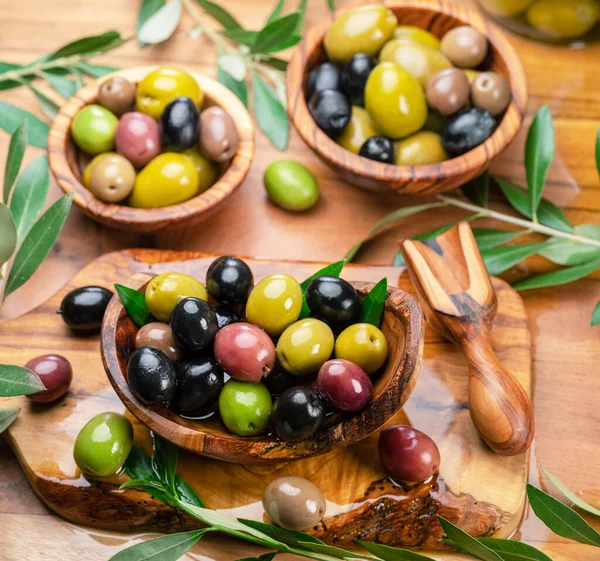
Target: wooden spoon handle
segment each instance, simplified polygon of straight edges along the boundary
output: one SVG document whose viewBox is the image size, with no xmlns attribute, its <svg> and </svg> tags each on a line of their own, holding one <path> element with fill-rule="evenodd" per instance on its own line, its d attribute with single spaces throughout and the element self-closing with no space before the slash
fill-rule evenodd
<svg viewBox="0 0 600 561">
<path fill-rule="evenodd" d="M 532 404 L 524 389 L 514 376 L 501 365 L 492 348 L 489 339 L 481 337 L 475 339 L 465 340 L 463 347 L 469 364 L 469 400 L 470 414 L 474 424 L 484 440 L 493 451 L 501 455 L 515 455 L 525 452 L 531 444 L 534 433 L 534 421 Z"/>
</svg>

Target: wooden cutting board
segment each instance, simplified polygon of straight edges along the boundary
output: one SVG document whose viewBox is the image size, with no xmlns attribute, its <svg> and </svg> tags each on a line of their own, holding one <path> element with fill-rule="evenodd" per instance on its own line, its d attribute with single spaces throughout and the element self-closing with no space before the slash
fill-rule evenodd
<svg viewBox="0 0 600 561">
<path fill-rule="evenodd" d="M 328 504 L 327 518 L 311 532 L 327 542 L 346 546 L 358 538 L 396 545 L 441 548 L 441 531 L 434 514 L 441 514 L 474 535 L 510 536 L 518 527 L 524 508 L 529 455 L 498 457 L 483 444 L 471 422 L 466 403 L 468 375 L 465 360 L 459 351 L 428 328 L 425 337 L 424 363 L 415 390 L 403 410 L 393 419 L 393 423 L 411 424 L 427 433 L 438 443 L 442 458 L 440 476 L 436 481 L 407 488 L 392 485 L 381 470 L 376 449 L 376 434 L 352 446 L 323 456 L 274 466 L 242 466 L 216 461 L 182 452 L 178 473 L 196 489 L 209 508 L 217 509 L 231 516 L 262 519 L 261 495 L 266 483 L 283 474 L 302 475 L 321 487 Z M 75 379 L 66 397 L 52 405 L 31 404 L 25 397 L 2 400 L 2 406 L 21 406 L 21 415 L 5 434 L 37 495 L 55 512 L 71 522 L 112 531 L 174 531 L 194 527 L 194 522 L 138 490 L 117 490 L 125 475 L 90 482 L 82 476 L 72 458 L 72 445 L 81 427 L 95 414 L 106 411 L 127 412 L 108 382 L 101 362 L 98 336 L 74 337 L 55 313 L 65 293 L 74 288 L 91 284 L 111 287 L 116 282 L 122 283 L 134 272 L 158 273 L 173 270 L 192 274 L 202 279 L 214 256 L 196 253 L 149 250 L 133 250 L 107 254 L 80 271 L 68 285 L 39 308 L 0 327 L 0 363 L 24 364 L 32 357 L 46 353 L 58 353 L 67 357 L 73 365 Z M 524 305 L 519 295 L 503 281 L 494 278 L 499 304 L 493 335 L 494 347 L 502 363 L 531 391 L 531 342 Z M 376 281 L 386 275 L 390 284 L 413 292 L 404 268 L 348 265 L 342 275 L 349 280 Z M 275 272 L 289 273 L 302 280 L 320 268 L 320 264 L 247 260 L 257 279 Z M 127 413 L 134 424 L 136 442 L 150 452 L 151 440 L 148 430 Z"/>
</svg>

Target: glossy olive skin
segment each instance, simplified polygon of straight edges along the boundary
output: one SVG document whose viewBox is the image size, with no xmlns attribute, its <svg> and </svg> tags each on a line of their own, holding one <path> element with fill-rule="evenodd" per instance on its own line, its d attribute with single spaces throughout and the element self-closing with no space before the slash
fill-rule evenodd
<svg viewBox="0 0 600 561">
<path fill-rule="evenodd" d="M 378 162 L 387 163 L 393 163 L 394 159 L 394 147 L 392 142 L 388 137 L 378 135 L 368 138 L 359 150 L 359 155 Z"/>
<path fill-rule="evenodd" d="M 99 477 L 109 476 L 118 472 L 125 463 L 133 444 L 133 428 L 129 420 L 121 414 L 108 412 L 97 415 L 91 419 L 80 431 L 75 441 L 73 455 L 76 463 L 83 473 Z"/>
<path fill-rule="evenodd" d="M 98 96 L 97 100 L 99 104 L 113 113 L 117 116 L 121 116 L 132 108 L 135 102 L 136 86 L 124 78 L 119 76 L 115 76 L 102 83 L 98 92 Z"/>
<path fill-rule="evenodd" d="M 353 105 L 364 106 L 364 90 L 368 77 L 377 64 L 373 57 L 365 53 L 356 53 L 348 62 L 344 67 L 341 76 L 341 88 Z"/>
<path fill-rule="evenodd" d="M 446 122 L 446 118 L 436 111 L 429 110 L 426 122 L 423 130 L 434 132 L 440 135 L 443 133 L 444 127 Z"/>
<path fill-rule="evenodd" d="M 178 361 L 181 357 L 181 350 L 177 345 L 173 337 L 172 331 L 169 325 L 161 322 L 150 322 L 140 328 L 136 335 L 135 344 L 136 350 L 145 347 L 153 347 L 161 350 L 171 361 Z"/>
<path fill-rule="evenodd" d="M 435 35 L 419 27 L 408 25 L 399 25 L 394 32 L 394 38 L 414 41 L 434 49 L 439 50 L 440 46 L 440 41 Z"/>
<path fill-rule="evenodd" d="M 349 361 L 341 359 L 328 360 L 320 369 L 317 379 L 317 389 L 320 395 L 335 408 L 341 411 L 356 412 L 364 409 L 371 400 L 373 395 L 373 386 L 367 374 L 357 365 Z"/>
<path fill-rule="evenodd" d="M 179 97 L 170 102 L 165 108 L 160 119 L 160 126 L 162 137 L 162 144 L 170 149 L 178 151 L 184 151 L 193 147 L 198 141 L 200 126 L 200 113 L 196 104 L 189 97 Z"/>
<path fill-rule="evenodd" d="M 497 16 L 516 16 L 526 11 L 535 0 L 479 0 L 479 2 L 486 11 Z"/>
<path fill-rule="evenodd" d="M 208 300 L 208 294 L 205 287 L 195 278 L 187 274 L 172 272 L 167 272 L 159 275 L 150 280 L 145 291 L 145 299 L 149 312 L 158 320 L 164 322 L 169 322 L 173 309 L 178 302 L 187 297 L 195 297 L 204 300 Z"/>
<path fill-rule="evenodd" d="M 160 131 L 158 123 L 151 117 L 141 112 L 129 112 L 122 116 L 117 126 L 115 137 L 115 146 L 117 151 L 126 158 L 137 168 L 142 168 L 160 154 L 161 150 L 161 146 Z"/>
<path fill-rule="evenodd" d="M 185 151 L 183 154 L 191 160 L 195 167 L 198 179 L 198 185 L 197 194 L 202 193 L 212 186 L 216 182 L 218 175 L 218 170 L 216 165 L 206 157 L 198 152 L 195 148 Z"/>
<path fill-rule="evenodd" d="M 216 317 L 212 309 L 207 302 L 199 298 L 189 297 L 180 301 L 173 309 L 170 320 L 172 332 L 176 343 L 181 347 L 184 352 L 194 353 L 199 352 L 207 348 L 212 344 L 219 330 Z"/>
<path fill-rule="evenodd" d="M 306 98 L 311 99 L 316 92 L 328 89 L 341 90 L 341 72 L 338 66 L 330 62 L 326 62 L 321 64 L 312 70 L 307 80 L 306 87 Z"/>
<path fill-rule="evenodd" d="M 347 360 L 361 367 L 367 374 L 371 374 L 375 372 L 385 363 L 388 353 L 388 345 L 384 334 L 378 328 L 373 325 L 365 323 L 359 323 L 350 326 L 341 333 L 338 337 L 335 344 L 335 357 Z"/>
<path fill-rule="evenodd" d="M 209 267 L 206 277 L 206 287 L 209 293 L 214 299 L 223 304 L 233 305 L 245 303 L 253 287 L 254 281 L 252 272 L 249 266 L 240 258 L 233 256 L 223 256 L 214 260 Z"/>
<path fill-rule="evenodd" d="M 303 385 L 300 381 L 298 376 L 292 375 L 283 368 L 277 360 L 272 370 L 268 377 L 263 380 L 265 385 L 273 396 L 278 396 L 286 390 L 294 386 Z"/>
<path fill-rule="evenodd" d="M 214 309 L 215 316 L 216 316 L 219 329 L 223 328 L 234 323 L 242 322 L 240 315 L 230 308 L 223 306 L 216 306 Z"/>
<path fill-rule="evenodd" d="M 313 316 L 337 328 L 343 328 L 356 320 L 360 309 L 360 304 L 357 293 L 352 285 L 339 277 L 323 276 L 312 280 L 306 291 L 306 300 Z"/>
<path fill-rule="evenodd" d="M 351 118 L 349 123 L 338 136 L 334 139 L 339 145 L 353 153 L 358 154 L 361 148 L 369 138 L 377 136 L 378 132 L 373 123 L 372 119 L 364 108 L 356 106 L 352 106 L 351 111 Z"/>
<path fill-rule="evenodd" d="M 491 136 L 497 125 L 496 119 L 489 114 L 486 110 L 479 108 L 469 108 L 461 111 L 447 120 L 442 137 L 442 143 L 443 147 L 450 156 L 459 156 L 473 149 L 481 144 Z"/>
<path fill-rule="evenodd" d="M 488 42 L 481 32 L 470 26 L 465 25 L 454 28 L 444 35 L 441 41 L 440 50 L 454 65 L 460 68 L 475 68 L 484 61 L 488 51 Z"/>
<path fill-rule="evenodd" d="M 177 391 L 172 403 L 174 408 L 180 413 L 186 415 L 197 415 L 209 412 L 217 406 L 219 396 L 224 385 L 224 374 L 217 362 L 213 359 L 205 357 L 199 357 L 179 362 L 176 367 Z"/>
<path fill-rule="evenodd" d="M 347 126 L 350 121 L 351 115 L 351 107 L 349 101 L 343 93 L 337 90 L 328 89 L 317 91 L 310 99 L 308 105 L 309 111 L 318 126 L 329 136 L 333 136 L 342 131 Z"/>
<path fill-rule="evenodd" d="M 114 147 L 115 133 L 118 121 L 116 116 L 107 109 L 98 105 L 92 104 L 84 107 L 76 114 L 71 124 L 71 134 L 76 145 L 83 151 L 93 155 L 111 151 Z"/>
<path fill-rule="evenodd" d="M 326 412 L 324 404 L 318 393 L 308 387 L 293 387 L 283 392 L 279 397 L 274 415 L 274 423 L 277 436 L 283 441 L 298 442 L 313 437 L 322 426 Z"/>
<path fill-rule="evenodd" d="M 291 160 L 277 160 L 269 165 L 265 171 L 264 178 L 264 185 L 270 200 L 279 207 L 294 212 L 302 212 L 313 207 L 319 201 L 319 186 L 313 174 L 306 167 L 299 163 Z"/>
<path fill-rule="evenodd" d="M 99 200 L 109 203 L 116 203 L 122 201 L 128 197 L 133 188 L 136 177 L 136 173 L 132 164 L 122 156 L 118 154 L 109 154 L 100 157 L 94 164 L 89 177 L 89 189 Z"/>
<path fill-rule="evenodd" d="M 134 351 L 129 360 L 127 368 L 127 378 L 131 391 L 140 402 L 147 405 L 168 403 L 175 396 L 176 388 L 176 374 L 174 365 L 162 351 L 154 347 L 143 347 Z"/>
<path fill-rule="evenodd" d="M 67 392 L 72 380 L 72 367 L 69 361 L 65 357 L 55 354 L 44 354 L 30 360 L 25 364 L 25 368 L 32 370 L 39 378 L 46 389 L 33 394 L 27 395 L 27 398 L 36 403 L 47 403 L 52 402 L 60 398 Z"/>
<path fill-rule="evenodd" d="M 111 291 L 103 287 L 95 286 L 86 286 L 75 289 L 69 293 L 63 298 L 59 312 L 67 326 L 75 331 L 87 332 L 96 331 L 100 329 L 106 309 L 113 295 Z"/>
<path fill-rule="evenodd" d="M 500 74 L 493 72 L 483 72 L 473 79 L 471 86 L 471 98 L 474 106 L 487 110 L 494 117 L 499 115 L 504 112 L 510 103 L 512 94 L 507 80 Z"/>
<path fill-rule="evenodd" d="M 303 295 L 299 284 L 292 276 L 285 274 L 277 274 L 267 276 L 258 282 L 250 294 L 246 306 L 246 317 L 249 322 L 259 327 L 272 336 L 278 336 L 290 325 L 296 321 L 302 308 Z"/>
<path fill-rule="evenodd" d="M 384 429 L 380 434 L 378 442 L 378 449 L 381 462 L 392 477 L 400 481 L 411 482 L 417 482 L 424 481 L 439 471 L 440 461 L 439 449 L 433 440 L 426 434 L 409 426 L 395 425 Z"/>
<path fill-rule="evenodd" d="M 321 365 L 329 359 L 334 347 L 334 338 L 331 328 L 322 321 L 314 318 L 306 318 L 291 325 L 282 333 L 277 343 L 277 358 L 284 369 L 295 375 L 306 375 L 319 369 Z"/>
<path fill-rule="evenodd" d="M 429 107 L 437 111 L 443 116 L 447 116 L 455 113 L 465 106 L 468 101 L 470 92 L 470 84 L 467 76 L 462 70 L 454 68 L 449 68 L 439 72 L 432 77 L 429 82 L 426 89 L 426 97 Z"/>
<path fill-rule="evenodd" d="M 529 24 L 552 37 L 565 39 L 581 37 L 590 31 L 598 21 L 600 13 L 600 7 L 596 0 L 538 0 L 527 11 L 526 17 Z"/>
<path fill-rule="evenodd" d="M 395 163 L 398 165 L 408 165 L 413 166 L 434 164 L 442 162 L 448 159 L 448 155 L 444 149 L 441 136 L 435 132 L 424 130 L 401 140 L 396 143 L 396 150 Z"/>
<path fill-rule="evenodd" d="M 229 380 L 225 385 L 219 397 L 219 413 L 225 425 L 230 432 L 242 436 L 252 436 L 257 435 L 265 431 L 268 425 L 272 406 L 272 401 L 268 390 L 263 384 L 242 382 L 235 380 Z"/>
<path fill-rule="evenodd" d="M 296 476 L 284 476 L 276 479 L 269 483 L 265 489 L 262 499 L 263 508 L 271 520 L 281 527 L 296 531 L 305 531 L 315 526 L 324 517 L 326 510 L 326 502 L 318 487 L 306 479 Z"/>
<path fill-rule="evenodd" d="M 200 127 L 199 146 L 201 151 L 214 162 L 225 162 L 231 159 L 236 153 L 239 143 L 239 136 L 234 122 L 230 115 L 222 108 L 217 106 L 212 106 L 203 111 L 200 116 Z"/>
<path fill-rule="evenodd" d="M 115 152 L 108 152 L 96 155 L 85 167 L 82 174 L 82 183 L 89 191 L 90 187 L 90 181 L 91 173 L 96 164 L 105 157 L 110 156 L 119 155 Z"/>
</svg>

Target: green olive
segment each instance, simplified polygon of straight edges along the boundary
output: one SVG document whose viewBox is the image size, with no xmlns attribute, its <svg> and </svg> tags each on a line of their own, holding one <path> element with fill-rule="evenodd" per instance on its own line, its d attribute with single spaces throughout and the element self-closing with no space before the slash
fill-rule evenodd
<svg viewBox="0 0 600 561">
<path fill-rule="evenodd" d="M 217 168 L 215 164 L 195 149 L 191 149 L 184 152 L 184 154 L 190 158 L 196 169 L 198 176 L 199 183 L 198 188 L 198 194 L 199 194 L 205 191 L 215 183 L 217 176 Z"/>
<path fill-rule="evenodd" d="M 171 313 L 176 304 L 181 300 L 188 297 L 195 297 L 207 301 L 208 297 L 207 291 L 203 284 L 195 278 L 187 274 L 172 272 L 168 272 L 159 275 L 150 280 L 145 291 L 145 299 L 147 307 L 151 314 L 159 321 L 166 322 L 170 320 Z"/>
<path fill-rule="evenodd" d="M 433 34 L 419 27 L 408 25 L 399 25 L 394 32 L 394 38 L 410 40 L 417 42 L 434 49 L 439 50 L 440 46 L 440 40 Z"/>
<path fill-rule="evenodd" d="M 75 116 L 71 125 L 71 134 L 74 141 L 80 149 L 87 153 L 95 155 L 112 150 L 114 146 L 115 134 L 118 121 L 117 117 L 107 109 L 98 105 L 93 104 L 83 107 Z"/>
<path fill-rule="evenodd" d="M 133 428 L 129 420 L 122 415 L 115 413 L 102 413 L 92 418 L 80 431 L 75 441 L 73 454 L 76 464 L 85 473 L 96 476 L 109 476 L 118 472 L 126 461 L 133 443 Z"/>
<path fill-rule="evenodd" d="M 318 370 L 330 357 L 334 347 L 334 339 L 333 332 L 327 324 L 317 319 L 309 318 L 297 322 L 289 326 L 282 334 L 277 343 L 277 357 L 282 367 L 288 372 L 295 375 L 304 375 Z"/>
<path fill-rule="evenodd" d="M 340 135 L 336 138 L 336 142 L 344 148 L 355 154 L 359 153 L 360 149 L 366 140 L 371 137 L 379 134 L 373 123 L 371 118 L 368 113 L 364 108 L 357 106 L 352 106 L 352 110 L 350 123 L 346 126 Z"/>
<path fill-rule="evenodd" d="M 334 63 L 347 63 L 352 56 L 358 53 L 365 53 L 374 57 L 392 35 L 398 23 L 395 15 L 390 9 L 380 4 L 371 4 L 354 8 L 346 11 L 336 18 L 325 35 L 324 46 L 330 61 Z"/>
<path fill-rule="evenodd" d="M 352 325 L 344 330 L 339 336 L 335 344 L 335 357 L 338 358 L 348 360 L 360 366 L 367 374 L 371 374 L 378 370 L 384 363 L 387 357 L 388 351 L 388 345 L 384 334 L 378 328 L 371 324 L 362 323 Z"/>
<path fill-rule="evenodd" d="M 537 0 L 529 9 L 526 15 L 528 23 L 537 29 L 551 36 L 564 39 L 575 38 L 585 35 L 596 25 L 600 14 L 600 8 L 597 0 Z"/>
<path fill-rule="evenodd" d="M 434 132 L 441 135 L 443 131 L 446 122 L 446 118 L 437 111 L 429 110 L 427 118 L 423 128 L 426 130 Z"/>
<path fill-rule="evenodd" d="M 510 17 L 518 15 L 526 11 L 528 7 L 532 4 L 534 0 L 479 0 L 479 2 L 484 9 L 493 15 L 503 17 Z"/>
<path fill-rule="evenodd" d="M 88 163 L 84 169 L 82 176 L 82 183 L 89 191 L 90 185 L 91 173 L 96 164 L 105 156 L 114 156 L 118 155 L 117 152 L 106 152 L 97 155 Z"/>
<path fill-rule="evenodd" d="M 264 178 L 264 185 L 270 200 L 277 205 L 287 210 L 299 212 L 312 208 L 317 202 L 319 198 L 319 189 L 318 184 L 314 176 L 306 167 L 299 163 L 291 160 L 279 160 L 270 164 L 265 171 Z"/>
<path fill-rule="evenodd" d="M 219 413 L 228 430 L 237 435 L 244 436 L 252 436 L 262 433 L 267 428 L 272 407 L 271 395 L 266 387 L 260 383 L 249 383 L 231 379 L 224 386 L 219 397 Z"/>
<path fill-rule="evenodd" d="M 428 111 L 423 89 L 419 82 L 406 70 L 396 63 L 386 62 L 379 64 L 371 73 L 367 81 L 365 92 L 365 106 L 375 125 L 384 135 L 394 139 L 405 137 L 420 130 L 426 121 Z"/>
<path fill-rule="evenodd" d="M 412 166 L 425 165 L 439 163 L 448 159 L 449 157 L 442 145 L 442 139 L 440 135 L 432 131 L 424 130 L 397 142 L 395 148 L 396 157 L 395 162 L 398 165 L 407 165 Z"/>
</svg>

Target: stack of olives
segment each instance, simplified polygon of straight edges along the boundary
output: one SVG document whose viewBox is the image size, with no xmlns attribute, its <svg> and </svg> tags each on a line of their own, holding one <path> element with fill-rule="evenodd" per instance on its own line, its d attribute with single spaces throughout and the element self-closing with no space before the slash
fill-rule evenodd
<svg viewBox="0 0 600 561">
<path fill-rule="evenodd" d="M 219 173 L 218 165 L 231 159 L 236 152 L 238 144 L 237 129 L 230 115 L 220 107 L 212 106 L 203 110 L 204 94 L 197 82 L 189 73 L 175 67 L 160 67 L 147 75 L 137 86 L 120 76 L 109 78 L 100 87 L 96 104 L 87 105 L 76 114 L 71 125 L 71 136 L 81 150 L 94 157 L 84 169 L 82 182 L 99 199 L 108 203 L 124 203 L 137 208 L 155 208 L 178 204 L 194 197 L 208 189 L 216 180 Z"/>
<path fill-rule="evenodd" d="M 324 39 L 324 47 L 329 60 L 313 69 L 306 82 L 306 94 L 309 110 L 317 125 L 340 145 L 351 152 L 380 162 L 411 166 L 433 164 L 464 154 L 484 142 L 495 130 L 498 120 L 510 103 L 511 91 L 506 79 L 498 73 L 483 70 L 488 56 L 488 41 L 478 30 L 469 26 L 459 26 L 447 32 L 441 40 L 424 29 L 408 25 L 399 25 L 395 14 L 382 4 L 373 4 L 350 9 L 339 16 L 328 29 Z"/>
<path fill-rule="evenodd" d="M 286 274 L 268 275 L 254 286 L 252 271 L 242 259 L 224 255 L 216 259 L 208 268 L 205 286 L 197 279 L 182 273 L 164 273 L 152 279 L 145 288 L 145 301 L 154 321 L 143 326 L 136 335 L 135 350 L 129 358 L 127 373 L 130 388 L 140 403 L 166 405 L 186 418 L 199 419 L 218 414 L 228 431 L 240 436 L 252 436 L 270 432 L 285 441 L 297 442 L 312 437 L 322 427 L 327 413 L 336 411 L 352 413 L 362 410 L 373 398 L 373 386 L 370 377 L 379 371 L 388 357 L 387 339 L 377 326 L 357 322 L 361 306 L 357 292 L 351 284 L 337 277 L 321 276 L 312 280 L 306 290 L 306 302 L 311 314 L 301 318 L 304 300 L 302 288 L 296 279 Z"/>
</svg>

